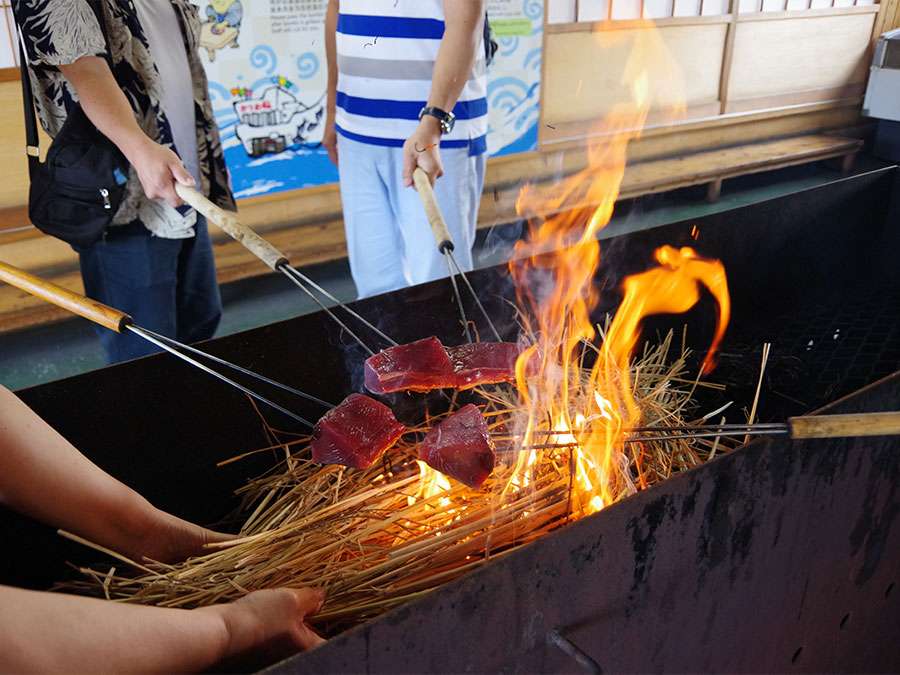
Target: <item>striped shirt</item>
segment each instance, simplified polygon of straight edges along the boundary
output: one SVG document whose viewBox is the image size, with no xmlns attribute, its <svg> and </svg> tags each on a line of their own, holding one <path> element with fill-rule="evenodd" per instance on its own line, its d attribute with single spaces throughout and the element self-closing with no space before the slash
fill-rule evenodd
<svg viewBox="0 0 900 675">
<path fill-rule="evenodd" d="M 335 125 L 338 132 L 351 139 L 368 144 L 400 147 L 418 126 L 418 114 L 425 105 L 430 92 L 433 69 L 444 31 L 443 0 L 341 0 L 336 35 L 338 76 Z M 466 147 L 473 156 L 486 151 L 487 115 L 485 50 L 479 45 L 472 71 L 453 110 L 456 120 L 453 130 L 441 138 L 441 148 Z"/>
</svg>

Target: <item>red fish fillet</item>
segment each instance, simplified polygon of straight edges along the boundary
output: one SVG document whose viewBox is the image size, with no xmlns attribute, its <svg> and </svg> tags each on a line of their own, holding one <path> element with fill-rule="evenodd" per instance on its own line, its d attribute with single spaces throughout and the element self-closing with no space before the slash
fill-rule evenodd
<svg viewBox="0 0 900 675">
<path fill-rule="evenodd" d="M 445 349 L 456 374 L 456 387 L 462 389 L 470 388 L 478 385 L 510 381 L 515 381 L 515 365 L 520 352 L 519 344 L 506 342 L 475 342 Z"/>
<path fill-rule="evenodd" d="M 495 454 L 485 421 L 479 409 L 473 404 L 468 404 L 451 415 L 429 431 L 419 447 L 419 458 L 434 469 L 475 489 L 480 487 L 493 470 L 495 461 Z"/>
<path fill-rule="evenodd" d="M 360 393 L 352 393 L 337 406 L 328 411 L 314 426 L 311 443 L 313 461 L 325 464 L 335 464 L 358 468 L 367 468 L 399 438 L 405 429 L 404 425 L 397 421 L 389 407 Z"/>
<path fill-rule="evenodd" d="M 455 385 L 455 375 L 446 351 L 437 338 L 433 336 L 412 343 L 390 347 L 367 359 L 364 370 L 366 388 L 373 393 L 382 394 L 406 389 L 424 391 Z"/>
</svg>

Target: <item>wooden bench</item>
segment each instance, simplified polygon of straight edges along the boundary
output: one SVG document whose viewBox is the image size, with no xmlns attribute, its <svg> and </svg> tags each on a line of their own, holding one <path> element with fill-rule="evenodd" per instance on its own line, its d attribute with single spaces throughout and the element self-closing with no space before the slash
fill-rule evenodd
<svg viewBox="0 0 900 675">
<path fill-rule="evenodd" d="M 620 189 L 619 200 L 706 183 L 708 198 L 717 199 L 725 179 L 826 159 L 841 158 L 843 171 L 848 170 L 864 142 L 857 138 L 828 135 L 806 135 L 700 152 L 684 156 L 647 160 L 628 165 Z M 346 247 L 337 185 L 306 189 L 304 200 L 305 217 L 297 217 L 295 209 L 277 195 L 247 200 L 239 205 L 239 218 L 287 256 L 294 266 L 298 267 L 346 258 Z M 82 292 L 76 253 L 63 242 L 44 235 L 28 224 L 25 206 L 0 211 L 0 260 L 33 272 L 71 289 Z M 22 328 L 68 317 L 69 313 L 3 283 L 0 287 L 0 332 Z M 479 228 L 517 221 L 515 203 L 523 181 L 509 178 L 489 169 L 479 213 Z M 220 284 L 271 273 L 268 267 L 214 226 L 211 230 Z M 549 175 L 532 177 L 537 184 L 548 184 L 556 179 Z"/>
</svg>

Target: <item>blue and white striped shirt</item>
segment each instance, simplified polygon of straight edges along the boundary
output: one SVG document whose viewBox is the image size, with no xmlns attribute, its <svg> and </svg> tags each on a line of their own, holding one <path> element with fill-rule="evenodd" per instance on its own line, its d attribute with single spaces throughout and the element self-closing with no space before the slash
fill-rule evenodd
<svg viewBox="0 0 900 675">
<path fill-rule="evenodd" d="M 339 133 L 359 142 L 400 148 L 418 126 L 418 112 L 425 106 L 430 90 L 434 64 L 444 32 L 443 0 L 340 0 L 340 12 L 337 25 L 336 44 L 338 70 L 336 128 Z M 486 151 L 487 113 L 485 58 L 483 47 L 478 48 L 473 69 L 453 110 L 456 120 L 453 130 L 441 138 L 441 148 L 468 147 L 472 156 Z"/>
</svg>

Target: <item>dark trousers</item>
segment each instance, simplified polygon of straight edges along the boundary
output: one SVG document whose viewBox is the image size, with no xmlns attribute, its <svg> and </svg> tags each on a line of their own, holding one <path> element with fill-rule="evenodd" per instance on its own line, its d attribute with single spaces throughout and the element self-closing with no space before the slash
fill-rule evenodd
<svg viewBox="0 0 900 675">
<path fill-rule="evenodd" d="M 195 237 L 187 239 L 166 239 L 153 236 L 141 226 L 113 227 L 104 239 L 87 248 L 76 248 L 80 258 L 81 273 L 86 296 L 131 315 L 135 325 L 187 343 L 208 339 L 213 336 L 221 318 L 222 308 L 211 243 L 205 218 L 198 216 Z M 160 351 L 153 343 L 127 331 L 121 334 L 100 326 L 95 327 L 109 364 L 136 358 Z"/>
</svg>

